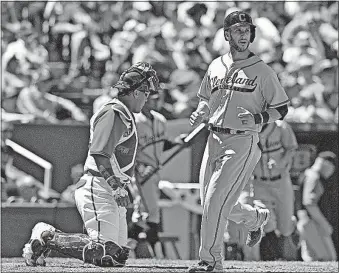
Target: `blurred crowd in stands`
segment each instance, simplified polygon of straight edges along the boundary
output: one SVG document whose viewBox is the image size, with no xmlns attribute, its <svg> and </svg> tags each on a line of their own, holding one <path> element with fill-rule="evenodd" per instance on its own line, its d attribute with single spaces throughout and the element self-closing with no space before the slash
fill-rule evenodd
<svg viewBox="0 0 339 273">
<path fill-rule="evenodd" d="M 158 72 L 162 85 L 162 113 L 169 119 L 184 118 L 188 117 L 197 104 L 196 94 L 205 71 L 212 59 L 228 50 L 228 45 L 224 39 L 222 26 L 225 15 L 238 9 L 250 12 L 257 27 L 255 41 L 250 48 L 276 71 L 291 100 L 290 111 L 286 119 L 293 122 L 338 122 L 338 1 L 301 2 L 245 2 L 241 1 L 219 2 L 167 2 L 147 1 L 143 2 L 71 1 L 64 2 L 46 1 L 29 2 L 15 1 L 2 3 L 1 25 L 2 45 L 2 120 L 12 120 L 25 122 L 74 123 L 87 123 L 96 106 L 115 95 L 110 93 L 110 87 L 118 78 L 119 74 L 133 63 L 141 60 L 150 62 Z"/>
<path fill-rule="evenodd" d="M 72 184 L 62 193 L 52 191 L 46 194 L 40 181 L 13 166 L 13 149 L 4 142 L 12 133 L 14 123 L 87 124 L 93 113 L 104 103 L 116 95 L 110 87 L 118 80 L 120 74 L 133 63 L 144 61 L 150 62 L 157 72 L 161 83 L 159 111 L 168 119 L 188 118 L 198 103 L 197 92 L 209 64 L 214 58 L 227 52 L 229 48 L 224 39 L 223 22 L 226 15 L 237 10 L 243 10 L 250 13 L 256 26 L 256 38 L 250 49 L 264 60 L 277 74 L 291 101 L 289 112 L 285 119 L 290 122 L 305 123 L 338 123 L 338 1 L 305 2 L 301 1 L 253 2 L 235 1 L 223 2 L 147 1 L 143 2 L 99 1 L 2 1 L 1 6 L 1 134 L 1 201 L 9 203 L 31 202 L 35 203 L 60 202 L 74 203 L 73 194 L 75 185 L 84 170 L 82 164 L 74 165 L 71 170 Z"/>
<path fill-rule="evenodd" d="M 116 82 L 120 74 L 133 63 L 140 61 L 150 62 L 157 72 L 161 82 L 161 113 L 168 119 L 187 118 L 196 107 L 198 102 L 196 95 L 201 81 L 211 60 L 229 49 L 223 34 L 223 20 L 228 13 L 240 9 L 250 13 L 256 26 L 256 38 L 250 48 L 275 70 L 291 101 L 290 110 L 286 120 L 293 122 L 310 123 L 319 122 L 331 123 L 338 122 L 338 1 L 308 2 L 236 2 L 187 2 L 183 1 L 171 2 L 69 1 L 65 2 L 47 1 L 9 1 L 1 3 L 1 55 L 2 59 L 1 86 L 2 153 L 8 151 L 8 147 L 4 144 L 6 131 L 10 131 L 12 122 L 66 124 L 87 124 L 93 112 L 104 102 L 115 96 L 110 87 Z M 33 179 L 25 185 L 34 185 Z"/>
</svg>

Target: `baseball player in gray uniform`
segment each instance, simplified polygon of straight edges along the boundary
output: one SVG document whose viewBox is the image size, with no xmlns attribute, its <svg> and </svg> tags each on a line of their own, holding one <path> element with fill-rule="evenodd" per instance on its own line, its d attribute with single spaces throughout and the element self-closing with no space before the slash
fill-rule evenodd
<svg viewBox="0 0 339 273">
<path fill-rule="evenodd" d="M 269 217 L 269 210 L 250 206 L 237 201 L 261 156 L 261 151 L 258 145 L 259 139 L 258 134 L 264 124 L 273 122 L 284 117 L 287 113 L 289 100 L 274 71 L 248 48 L 255 37 L 255 27 L 249 14 L 241 11 L 236 11 L 228 15 L 224 21 L 224 35 L 230 46 L 230 52 L 213 60 L 208 69 L 203 80 L 198 93 L 200 100 L 197 110 L 191 114 L 190 121 L 191 125 L 195 126 L 202 122 L 207 121 L 210 132 L 203 158 L 200 172 L 201 198 L 203 209 L 201 228 L 201 243 L 199 251 L 200 261 L 189 268 L 189 272 L 223 271 L 222 260 L 222 250 L 223 236 L 228 218 L 237 223 L 242 223 L 249 229 L 246 244 L 252 246 L 259 242 L 262 236 L 263 228 Z"/>
<path fill-rule="evenodd" d="M 179 135 L 176 139 L 171 140 L 167 134 L 167 121 L 165 117 L 157 111 L 161 103 L 159 93 L 155 94 L 151 94 L 149 98 L 141 112 L 135 114 L 135 118 L 138 134 L 139 145 L 136 157 L 135 180 L 139 187 L 139 194 L 143 195 L 141 206 L 143 211 L 147 213 L 146 225 L 147 224 L 146 230 L 147 240 L 152 247 L 155 258 L 163 258 L 162 248 L 160 243 L 158 234 L 160 229 L 160 208 L 158 203 L 160 196 L 160 191 L 158 186 L 160 179 L 160 174 L 154 170 L 161 166 L 161 154 L 165 151 L 170 149 L 179 144 L 184 144 Z M 138 240 L 138 234 L 142 229 L 136 225 L 131 225 L 129 237 Z M 154 173 L 151 177 L 151 173 Z"/>
<path fill-rule="evenodd" d="M 45 257 L 52 249 L 68 256 L 80 259 L 85 262 L 100 266 L 124 266 L 128 258 L 129 250 L 126 246 L 127 238 L 126 207 L 129 203 L 129 197 L 125 188 L 132 178 L 138 142 L 137 132 L 133 112 L 140 112 L 144 105 L 150 92 L 156 92 L 158 88 L 158 79 L 156 73 L 148 63 L 137 63 L 124 72 L 115 86 L 118 91 L 118 98 L 112 100 L 102 106 L 92 117 L 90 123 L 90 137 L 88 154 L 84 168 L 84 174 L 79 181 L 75 193 L 76 206 L 83 220 L 87 234 L 73 234 L 65 233 L 48 224 L 41 222 L 34 226 L 29 242 L 23 248 L 23 256 L 28 266 L 45 265 Z"/>
<path fill-rule="evenodd" d="M 298 147 L 296 137 L 290 125 L 284 121 L 279 120 L 264 125 L 259 135 L 259 141 L 262 148 L 262 155 L 253 172 L 252 178 L 246 186 L 245 190 L 252 198 L 243 198 L 241 202 L 245 203 L 248 201 L 252 204 L 260 201 L 264 206 L 270 210 L 270 218 L 264 229 L 265 234 L 273 232 L 279 235 L 282 243 L 286 244 L 290 248 L 281 248 L 282 253 L 279 253 L 279 257 L 286 259 L 291 259 L 291 251 L 290 247 L 294 247 L 298 244 L 298 233 L 296 227 L 296 219 L 294 216 L 294 192 L 292 183 L 289 172 L 295 151 Z M 240 225 L 231 225 L 228 229 L 241 229 Z M 279 249 L 276 244 L 271 246 L 278 251 Z M 246 246 L 244 248 L 247 252 Z"/>
<path fill-rule="evenodd" d="M 333 227 L 320 209 L 318 203 L 325 190 L 324 185 L 334 173 L 337 165 L 336 156 L 332 151 L 324 151 L 319 153 L 315 161 L 311 167 L 305 170 L 299 179 L 299 184 L 301 188 L 301 193 L 302 197 L 300 210 L 297 211 L 298 219 L 298 230 L 300 231 L 301 243 L 301 256 L 303 260 L 307 262 L 314 261 L 337 261 L 337 255 L 332 238 Z"/>
<path fill-rule="evenodd" d="M 287 245 L 293 242 L 289 239 L 292 239 L 291 235 L 296 239 L 294 244 L 297 244 L 298 236 L 296 226 L 296 219 L 294 216 L 294 194 L 293 185 L 291 180 L 289 171 L 291 167 L 293 158 L 295 151 L 298 147 L 296 137 L 291 127 L 287 122 L 278 120 L 263 127 L 259 135 L 259 138 L 262 149 L 262 155 L 253 173 L 254 200 L 259 200 L 270 210 L 271 214 L 270 219 L 264 229 L 264 233 L 275 231 Z M 289 253 L 281 253 L 282 258 L 289 259 Z"/>
</svg>

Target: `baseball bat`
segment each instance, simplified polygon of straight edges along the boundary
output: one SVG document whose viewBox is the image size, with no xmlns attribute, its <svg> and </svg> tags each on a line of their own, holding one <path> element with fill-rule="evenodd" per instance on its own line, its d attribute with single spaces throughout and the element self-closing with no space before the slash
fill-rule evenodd
<svg viewBox="0 0 339 273">
<path fill-rule="evenodd" d="M 166 164 L 171 160 L 185 148 L 189 145 L 198 134 L 206 127 L 206 123 L 202 123 L 198 126 L 187 135 L 183 140 L 184 143 L 170 156 L 163 162 L 156 167 L 152 172 L 139 182 L 141 186 L 142 185 L 145 184 L 148 180 Z"/>
<path fill-rule="evenodd" d="M 149 213 L 149 211 L 146 201 L 145 196 L 143 194 L 142 187 L 141 189 L 141 184 L 136 181 L 135 180 L 135 184 L 137 188 L 138 192 L 139 195 L 141 199 L 141 203 L 143 204 L 145 212 L 148 213 Z"/>
</svg>

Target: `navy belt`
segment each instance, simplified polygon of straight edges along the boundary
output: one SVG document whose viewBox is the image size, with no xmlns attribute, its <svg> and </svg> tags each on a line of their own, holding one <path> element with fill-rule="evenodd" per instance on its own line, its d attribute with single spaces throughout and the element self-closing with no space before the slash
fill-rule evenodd
<svg viewBox="0 0 339 273">
<path fill-rule="evenodd" d="M 254 175 L 254 179 L 257 179 L 263 181 L 275 181 L 281 179 L 282 177 L 283 176 L 279 175 L 271 177 L 258 177 Z"/>
<path fill-rule="evenodd" d="M 210 125 L 209 126 L 209 130 L 212 131 L 224 134 L 244 134 L 247 132 L 242 130 L 237 130 L 229 128 L 223 128 Z"/>
</svg>

